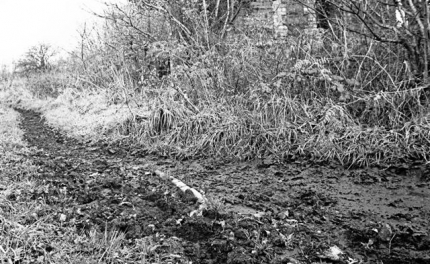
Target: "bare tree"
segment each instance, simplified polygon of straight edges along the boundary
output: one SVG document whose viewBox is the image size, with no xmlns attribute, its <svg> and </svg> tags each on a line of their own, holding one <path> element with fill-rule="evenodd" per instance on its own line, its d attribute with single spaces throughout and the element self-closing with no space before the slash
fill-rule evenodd
<svg viewBox="0 0 430 264">
<path fill-rule="evenodd" d="M 22 59 L 19 60 L 17 64 L 17 70 L 22 74 L 27 75 L 32 73 L 45 72 L 50 70 L 52 66 L 52 59 L 57 53 L 51 45 L 44 43 L 31 47 L 25 54 Z"/>
<path fill-rule="evenodd" d="M 410 70 L 411 75 L 418 76 L 421 82 L 426 84 L 430 83 L 428 71 L 429 58 L 429 35 L 430 31 L 429 22 L 429 8 L 427 0 L 392 0 L 380 1 L 358 0 L 316 0 L 312 1 L 302 0 L 297 0 L 308 7 L 314 9 L 321 26 L 331 31 L 335 34 L 344 31 L 352 32 L 381 43 L 394 44 L 402 48 L 406 54 L 405 62 Z"/>
</svg>

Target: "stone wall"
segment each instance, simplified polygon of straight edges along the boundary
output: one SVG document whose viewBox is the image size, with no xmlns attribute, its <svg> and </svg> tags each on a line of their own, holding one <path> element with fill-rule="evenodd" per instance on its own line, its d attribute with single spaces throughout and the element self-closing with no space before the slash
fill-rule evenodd
<svg viewBox="0 0 430 264">
<path fill-rule="evenodd" d="M 308 28 L 316 28 L 316 16 L 312 9 L 306 7 L 294 0 L 252 0 L 249 7 L 243 14 L 249 20 L 253 19 L 258 21 L 273 29 L 274 33 L 277 37 L 283 37 L 289 34 L 293 34 L 298 31 Z M 316 0 L 304 0 L 308 5 L 313 6 Z"/>
</svg>

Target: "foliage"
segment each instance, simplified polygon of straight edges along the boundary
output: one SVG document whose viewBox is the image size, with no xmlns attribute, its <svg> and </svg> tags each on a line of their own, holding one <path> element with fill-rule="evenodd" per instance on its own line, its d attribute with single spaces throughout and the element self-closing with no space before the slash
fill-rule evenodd
<svg viewBox="0 0 430 264">
<path fill-rule="evenodd" d="M 315 9 L 318 17 L 324 20 L 324 27 L 332 31 L 336 35 L 341 38 L 344 31 L 351 32 L 362 36 L 367 39 L 373 39 L 380 43 L 397 47 L 402 51 L 399 54 L 400 59 L 406 63 L 406 68 L 405 70 L 408 75 L 407 79 L 417 79 L 418 82 L 429 83 L 428 75 L 429 53 L 430 49 L 428 35 L 430 30 L 429 23 L 429 9 L 427 1 L 414 0 L 406 1 L 396 0 L 391 2 L 375 1 L 369 2 L 365 1 L 343 0 L 318 0 Z M 296 0 L 305 4 L 303 0 Z"/>
<path fill-rule="evenodd" d="M 51 72 L 49 73 L 44 73 L 29 75 L 26 79 L 26 86 L 32 93 L 35 97 L 39 98 L 56 97 L 68 86 L 68 82 L 67 77 L 57 72 Z"/>
<path fill-rule="evenodd" d="M 246 2 L 232 1 L 230 6 L 221 6 L 221 1 L 194 2 L 140 1 L 121 6 L 113 5 L 103 14 L 97 14 L 107 21 L 102 27 L 83 27 L 79 45 L 64 65 L 64 70 L 70 81 L 65 84 L 77 94 L 104 94 L 107 106 L 126 106 L 132 116 L 120 125 L 118 131 L 134 142 L 139 142 L 151 151 L 181 158 L 191 156 L 214 156 L 247 159 L 269 156 L 281 159 L 303 156 L 319 161 L 335 161 L 351 165 L 383 165 L 417 159 L 425 160 L 429 159 L 428 118 L 428 102 L 426 86 L 417 86 L 418 80 L 412 75 L 399 44 L 369 37 L 365 30 L 357 32 L 341 26 L 342 19 L 327 22 L 331 29 L 308 29 L 298 35 L 275 40 L 272 30 L 252 18 L 236 29 L 228 21 L 234 21 L 234 13 L 246 6 Z M 83 121 L 86 114 L 72 105 L 66 109 L 78 112 Z M 377 34 L 387 32 L 380 29 Z"/>
<path fill-rule="evenodd" d="M 19 60 L 16 66 L 18 72 L 23 75 L 27 76 L 31 74 L 42 72 L 46 72 L 50 70 L 52 65 L 51 66 L 53 56 L 56 55 L 56 51 L 52 47 L 51 45 L 44 43 L 31 47 L 26 53 L 23 58 Z"/>
</svg>

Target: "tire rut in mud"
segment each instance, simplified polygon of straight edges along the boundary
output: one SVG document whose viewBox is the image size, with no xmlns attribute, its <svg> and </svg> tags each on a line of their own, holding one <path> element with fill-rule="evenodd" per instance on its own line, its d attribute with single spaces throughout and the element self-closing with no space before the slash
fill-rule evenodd
<svg viewBox="0 0 430 264">
<path fill-rule="evenodd" d="M 33 149 L 31 156 L 33 163 L 38 166 L 36 178 L 42 188 L 34 188 L 29 195 L 35 200 L 43 199 L 59 217 L 65 216 L 63 225 L 75 226 L 79 232 L 89 234 L 91 230 L 105 231 L 118 230 L 124 233 L 129 245 L 135 244 L 137 240 L 152 237 L 152 243 L 160 243 L 161 246 L 156 249 L 157 253 L 162 254 L 164 241 L 177 237 L 176 242 L 187 259 L 191 260 L 195 263 L 227 263 L 227 255 L 233 248 L 223 234 L 226 230 L 223 219 L 228 217 L 215 213 L 203 213 L 211 217 L 190 218 L 188 214 L 198 206 L 191 202 L 173 187 L 153 173 L 158 157 L 152 157 L 155 161 L 151 162 L 149 157 L 144 157 L 128 145 L 82 142 L 66 136 L 59 131 L 49 127 L 39 113 L 17 109 L 22 116 L 21 127 L 24 132 L 24 138 Z M 244 258 L 240 255 L 232 259 Z M 29 219 L 28 225 L 35 220 Z"/>
<path fill-rule="evenodd" d="M 166 236 L 173 236 L 177 229 L 176 219 L 192 209 L 193 205 L 182 201 L 171 196 L 171 188 L 164 182 L 153 174 L 149 164 L 139 155 L 132 156 L 127 154 L 127 147 L 116 146 L 101 142 L 94 143 L 82 142 L 64 135 L 60 132 L 46 125 L 40 114 L 32 111 L 18 110 L 22 116 L 21 128 L 24 132 L 24 138 L 34 150 L 31 155 L 34 164 L 38 166 L 37 180 L 43 188 L 35 188 L 30 195 L 35 199 L 42 199 L 51 206 L 58 216 L 62 215 L 66 216 L 66 224 L 76 226 L 79 232 L 89 233 L 92 228 L 99 231 L 110 230 L 117 230 L 124 232 L 129 243 L 133 243 L 137 239 L 161 233 Z"/>
<path fill-rule="evenodd" d="M 174 188 L 152 173 L 159 167 L 175 171 L 176 162 L 158 157 L 146 155 L 131 144 L 121 143 L 109 144 L 105 142 L 83 142 L 68 137 L 47 125 L 39 113 L 18 109 L 22 116 L 21 126 L 25 133 L 24 138 L 35 149 L 30 157 L 38 167 L 37 179 L 45 188 L 32 190 L 32 199 L 43 199 L 60 215 L 66 215 L 65 224 L 76 226 L 80 232 L 88 232 L 92 229 L 103 230 L 118 230 L 125 233 L 128 243 L 133 244 L 137 239 L 152 237 L 156 239 L 177 237 L 183 254 L 195 263 L 351 263 L 352 259 L 368 263 L 430 263 L 430 248 L 429 229 L 421 228 L 430 222 L 427 218 L 418 219 L 419 225 L 411 225 L 401 213 L 396 217 L 405 222 L 393 227 L 393 235 L 388 241 L 371 230 L 384 230 L 384 223 L 377 220 L 387 220 L 392 215 L 382 218 L 353 208 L 346 201 L 356 201 L 361 198 L 354 196 L 355 189 L 368 183 L 367 173 L 357 176 L 352 172 L 344 172 L 338 168 L 331 170 L 291 165 L 284 167 L 271 166 L 263 171 L 251 169 L 249 164 L 215 165 L 209 169 L 199 168 L 196 174 L 188 168 L 181 174 L 177 168 L 179 176 L 194 183 L 196 188 L 209 185 L 213 196 L 234 206 L 233 210 L 225 211 L 213 209 L 203 212 L 203 217 L 189 217 L 189 213 L 196 208 L 196 204 L 186 199 Z M 335 260 L 331 260 L 326 250 L 335 244 L 340 245 L 345 253 Z M 419 207 L 410 207 L 414 218 L 423 209 Z M 244 215 L 238 214 L 238 208 L 250 210 Z M 351 185 L 351 179 L 358 182 Z M 203 164 L 209 161 L 198 161 Z"/>
</svg>

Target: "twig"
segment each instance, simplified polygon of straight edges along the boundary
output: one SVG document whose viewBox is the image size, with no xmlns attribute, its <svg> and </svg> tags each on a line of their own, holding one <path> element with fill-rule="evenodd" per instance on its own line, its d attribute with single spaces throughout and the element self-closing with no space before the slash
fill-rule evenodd
<svg viewBox="0 0 430 264">
<path fill-rule="evenodd" d="M 198 203 L 200 204 L 198 210 L 194 210 L 194 211 L 190 213 L 190 216 L 193 216 L 194 214 L 201 215 L 203 210 L 208 207 L 207 206 L 207 198 L 195 189 L 188 186 L 186 184 L 172 176 L 169 176 L 163 172 L 157 170 L 156 169 L 155 174 L 164 180 L 169 180 L 184 193 L 189 190 L 190 191 L 191 191 L 194 196 L 197 200 Z"/>
</svg>

